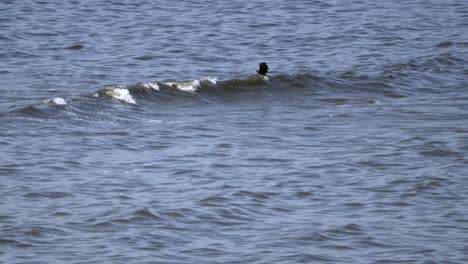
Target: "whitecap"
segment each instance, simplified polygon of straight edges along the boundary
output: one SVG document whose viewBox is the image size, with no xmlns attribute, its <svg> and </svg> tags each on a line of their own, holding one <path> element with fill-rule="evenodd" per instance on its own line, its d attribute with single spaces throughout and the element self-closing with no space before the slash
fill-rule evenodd
<svg viewBox="0 0 468 264">
<path fill-rule="evenodd" d="M 128 103 L 132 104 L 136 104 L 136 102 L 131 95 L 127 89 L 123 88 L 109 88 L 104 92 L 108 95 L 118 100 Z"/>
<path fill-rule="evenodd" d="M 188 81 L 182 82 L 176 82 L 168 81 L 162 82 L 162 84 L 173 87 L 179 90 L 186 92 L 190 92 L 192 93 L 197 91 L 200 87 L 202 82 L 207 82 L 212 84 L 213 85 L 217 84 L 218 81 L 217 78 L 208 77 L 204 77 L 199 80 Z"/>
<path fill-rule="evenodd" d="M 67 105 L 66 101 L 65 100 L 65 99 L 58 97 L 57 98 L 49 99 L 43 101 L 39 104 L 46 104 L 53 103 L 57 105 Z"/>
<path fill-rule="evenodd" d="M 170 86 L 171 86 L 185 92 L 194 92 L 198 89 L 200 85 L 200 81 L 196 80 L 192 80 L 194 81 L 180 82 L 163 82 L 163 84 Z"/>
<path fill-rule="evenodd" d="M 159 91 L 160 89 L 158 84 L 156 83 L 144 83 L 143 82 L 142 87 L 148 89 L 152 89 L 156 91 Z"/>
<path fill-rule="evenodd" d="M 67 105 L 67 102 L 62 98 L 58 97 L 53 99 L 52 98 L 52 102 L 58 105 Z"/>
</svg>

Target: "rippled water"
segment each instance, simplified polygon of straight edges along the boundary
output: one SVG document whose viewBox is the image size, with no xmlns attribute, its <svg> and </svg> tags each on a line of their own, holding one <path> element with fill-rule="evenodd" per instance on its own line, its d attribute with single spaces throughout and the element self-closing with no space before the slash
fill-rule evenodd
<svg viewBox="0 0 468 264">
<path fill-rule="evenodd" d="M 468 263 L 468 94 L 468 5 L 466 1 L 178 1 L 1 1 L 0 10 L 0 263 L 432 263 Z M 270 80 L 254 75 L 260 61 L 270 64 Z"/>
</svg>

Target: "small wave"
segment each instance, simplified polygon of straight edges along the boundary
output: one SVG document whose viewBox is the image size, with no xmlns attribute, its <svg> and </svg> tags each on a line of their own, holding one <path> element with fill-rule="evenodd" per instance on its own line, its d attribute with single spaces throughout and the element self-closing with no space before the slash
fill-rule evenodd
<svg viewBox="0 0 468 264">
<path fill-rule="evenodd" d="M 100 101 L 91 101 L 89 97 L 102 98 L 108 97 L 120 102 L 133 105 L 143 101 L 161 102 L 177 100 L 190 100 L 209 103 L 223 103 L 227 101 L 261 99 L 263 96 L 252 96 L 248 94 L 260 94 L 283 97 L 293 97 L 300 93 L 302 97 L 318 95 L 318 100 L 336 100 L 322 97 L 325 96 L 334 96 L 338 93 L 344 98 L 332 103 L 380 103 L 380 97 L 373 95 L 369 96 L 370 93 L 395 97 L 399 96 L 391 85 L 373 80 L 364 80 L 356 81 L 348 76 L 341 79 L 326 78 L 310 74 L 291 75 L 279 74 L 267 80 L 260 76 L 254 76 L 243 79 L 234 79 L 220 81 L 216 78 L 208 77 L 187 81 L 172 81 L 144 82 L 133 85 L 121 86 L 109 86 L 90 94 L 67 99 L 59 97 L 48 99 L 36 104 L 24 108 L 21 112 L 26 114 L 30 113 L 34 115 L 41 114 L 48 114 L 48 111 L 65 108 L 59 108 L 69 104 L 73 106 L 64 110 L 79 111 L 81 107 L 94 108 L 88 104 L 93 104 Z M 58 106 L 54 108 L 42 107 L 45 106 Z M 83 101 L 89 102 L 83 105 Z M 355 98 L 357 94 L 360 98 Z"/>
<path fill-rule="evenodd" d="M 23 248 L 28 247 L 32 247 L 33 245 L 28 243 L 24 243 L 16 240 L 8 239 L 0 239 L 0 246 L 5 245 L 9 246 L 13 246 Z"/>
<path fill-rule="evenodd" d="M 143 222 L 149 222 L 156 221 L 154 222 L 164 221 L 164 218 L 152 212 L 147 208 L 138 209 L 133 211 L 121 214 L 116 215 L 112 215 L 103 219 L 98 219 L 98 222 L 91 224 L 91 226 L 108 226 L 116 224 L 129 224 Z"/>
<path fill-rule="evenodd" d="M 48 99 L 36 104 L 23 108 L 34 114 L 57 110 L 80 110 L 77 106 L 83 106 L 82 101 L 86 101 L 95 104 L 89 97 L 103 98 L 108 97 L 120 102 L 128 104 L 137 104 L 137 102 L 171 102 L 175 100 L 204 102 L 214 104 L 239 101 L 274 97 L 283 98 L 300 97 L 300 100 L 310 99 L 339 105 L 360 103 L 373 104 L 381 102 L 386 98 L 404 98 L 422 92 L 407 83 L 416 80 L 422 80 L 426 82 L 435 78 L 433 73 L 456 71 L 466 74 L 466 61 L 456 54 L 448 52 L 411 59 L 401 62 L 384 66 L 381 71 L 371 75 L 354 70 L 341 73 L 330 73 L 326 75 L 318 73 L 286 74 L 277 74 L 266 79 L 262 76 L 254 75 L 247 78 L 220 80 L 216 78 L 208 77 L 185 81 L 175 80 L 166 80 L 151 82 L 143 82 L 133 85 L 105 87 L 92 94 L 84 95 L 69 99 L 60 97 Z M 426 92 L 438 92 L 437 89 L 423 91 Z M 449 43 L 440 43 L 441 46 L 452 45 Z M 65 108 L 61 107 L 69 104 L 73 106 Z M 40 105 L 57 106 L 49 108 Z M 88 108 L 93 106 L 86 104 Z"/>
<path fill-rule="evenodd" d="M 15 117 L 19 117 L 25 115 L 29 117 L 33 116 L 40 119 L 33 119 L 37 121 L 47 119 L 50 115 L 54 115 L 54 117 L 57 117 L 57 111 L 62 111 L 68 109 L 66 108 L 67 102 L 62 98 L 58 97 L 56 98 L 48 99 L 32 105 L 21 107 L 18 109 L 13 111 L 9 116 Z"/>
<path fill-rule="evenodd" d="M 69 193 L 61 192 L 31 192 L 26 194 L 25 193 L 24 197 L 29 198 L 48 198 L 55 199 L 62 198 L 70 196 L 70 194 Z"/>
<path fill-rule="evenodd" d="M 74 45 L 68 46 L 63 49 L 70 50 L 80 50 L 84 48 L 84 46 L 80 44 L 76 44 Z"/>
<path fill-rule="evenodd" d="M 146 55 L 142 56 L 134 57 L 135 60 L 143 60 L 141 61 L 152 60 L 156 58 L 157 57 L 150 55 Z"/>
<path fill-rule="evenodd" d="M 404 62 L 384 66 L 384 74 L 387 76 L 405 76 L 414 73 L 436 72 L 440 72 L 441 70 L 452 71 L 457 69 L 457 66 L 464 66 L 467 62 L 463 59 L 449 52 L 435 55 L 428 57 L 429 56 L 414 59 L 410 59 Z M 438 45 L 446 46 L 452 44 L 448 43 L 441 43 Z"/>
<path fill-rule="evenodd" d="M 436 63 L 442 65 L 452 66 L 457 65 L 462 65 L 466 63 L 464 60 L 455 56 L 451 53 L 444 53 L 437 56 L 432 59 L 428 61 L 431 63 Z"/>
<path fill-rule="evenodd" d="M 67 105 L 67 102 L 62 98 L 58 97 L 56 98 L 48 99 L 43 101 L 40 103 L 38 104 L 41 105 L 48 104 L 63 105 Z"/>
<path fill-rule="evenodd" d="M 436 45 L 437 47 L 444 48 L 450 47 L 454 45 L 454 43 L 450 41 L 444 41 L 446 42 L 442 42 Z"/>
<path fill-rule="evenodd" d="M 202 85 L 210 84 L 212 85 L 216 84 L 217 80 L 216 78 L 207 78 L 209 77 L 198 80 L 186 81 L 171 81 L 149 82 L 145 82 L 139 83 L 135 85 L 119 86 L 110 86 L 98 91 L 91 95 L 94 97 L 109 96 L 119 101 L 131 104 L 136 104 L 137 102 L 133 95 L 144 95 L 162 91 L 170 92 L 172 90 L 180 91 L 183 92 L 194 93 L 198 91 Z"/>
</svg>

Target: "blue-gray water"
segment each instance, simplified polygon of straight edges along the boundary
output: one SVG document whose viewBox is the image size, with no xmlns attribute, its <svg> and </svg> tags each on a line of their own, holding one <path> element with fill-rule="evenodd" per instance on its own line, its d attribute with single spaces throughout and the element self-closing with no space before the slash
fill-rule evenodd
<svg viewBox="0 0 468 264">
<path fill-rule="evenodd" d="M 369 0 L 332 1 L 152 1 L 148 0 L 0 1 L 0 263 L 394 263 L 468 263 L 468 3 L 464 0 L 373 1 Z M 271 79 L 267 80 L 254 76 L 259 62 L 269 63 Z"/>
</svg>

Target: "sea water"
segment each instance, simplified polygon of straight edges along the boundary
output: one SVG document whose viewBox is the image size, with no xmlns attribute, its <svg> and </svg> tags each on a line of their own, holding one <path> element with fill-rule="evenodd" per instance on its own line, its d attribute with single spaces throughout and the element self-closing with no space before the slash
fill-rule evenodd
<svg viewBox="0 0 468 264">
<path fill-rule="evenodd" d="M 468 263 L 468 2 L 460 0 L 436 1 L 299 1 L 108 1 L 100 0 L 64 1 L 0 1 L 0 263 L 358 263 Z M 270 65 L 269 80 L 254 75 L 261 61 Z"/>
</svg>

